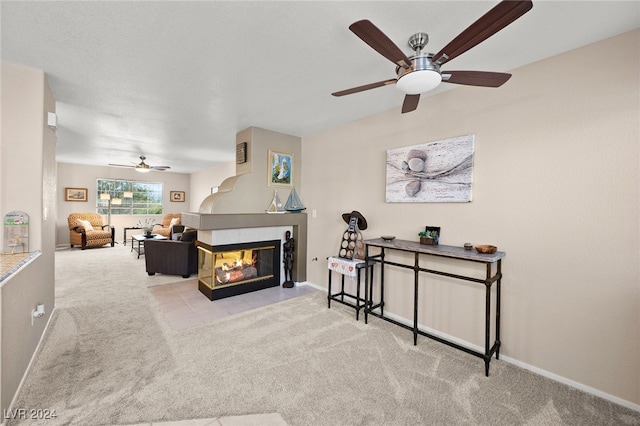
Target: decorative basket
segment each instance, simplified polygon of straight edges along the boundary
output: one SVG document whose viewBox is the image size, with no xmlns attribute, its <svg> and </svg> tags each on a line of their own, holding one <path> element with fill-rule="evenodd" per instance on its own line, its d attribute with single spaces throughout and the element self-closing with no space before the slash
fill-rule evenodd
<svg viewBox="0 0 640 426">
<path fill-rule="evenodd" d="M 429 245 L 434 245 L 434 239 L 430 237 L 420 237 L 420 244 Z"/>
</svg>

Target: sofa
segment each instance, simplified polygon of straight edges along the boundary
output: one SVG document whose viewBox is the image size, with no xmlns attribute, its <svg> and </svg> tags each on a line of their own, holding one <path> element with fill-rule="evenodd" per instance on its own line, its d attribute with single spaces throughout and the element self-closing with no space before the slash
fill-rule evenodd
<svg viewBox="0 0 640 426">
<path fill-rule="evenodd" d="M 115 242 L 115 229 L 107 225 L 103 225 L 103 220 L 102 215 L 95 213 L 73 213 L 68 216 L 68 223 L 70 234 L 70 247 L 80 246 L 82 250 L 89 247 L 100 247 L 109 244 L 113 247 Z"/>
<path fill-rule="evenodd" d="M 184 278 L 188 278 L 193 274 L 198 272 L 197 260 L 198 252 L 195 244 L 197 237 L 197 233 L 195 229 L 189 229 L 182 232 L 174 232 L 172 239 L 163 240 L 149 239 L 144 242 L 144 250 L 147 274 L 152 276 L 158 273 L 173 275 L 180 275 Z"/>
<path fill-rule="evenodd" d="M 159 224 L 154 224 L 153 227 L 152 232 L 166 237 L 171 239 L 172 230 L 172 226 L 181 224 L 181 213 L 176 213 L 174 214 L 165 214 L 161 223 Z"/>
</svg>

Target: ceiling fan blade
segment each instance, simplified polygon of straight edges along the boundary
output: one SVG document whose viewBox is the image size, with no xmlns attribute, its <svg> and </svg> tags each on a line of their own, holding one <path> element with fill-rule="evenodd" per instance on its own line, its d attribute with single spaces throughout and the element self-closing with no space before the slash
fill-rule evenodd
<svg viewBox="0 0 640 426">
<path fill-rule="evenodd" d="M 511 78 L 511 74 L 494 72 L 474 71 L 442 71 L 442 81 L 444 82 L 456 84 L 487 87 L 499 87 Z"/>
<path fill-rule="evenodd" d="M 367 44 L 383 56 L 395 64 L 406 68 L 411 65 L 411 61 L 393 41 L 392 41 L 378 28 L 368 20 L 360 20 L 349 26 L 350 30 Z"/>
<path fill-rule="evenodd" d="M 150 168 L 154 170 L 163 171 L 164 171 L 171 168 L 170 166 L 151 166 Z"/>
<path fill-rule="evenodd" d="M 118 167 L 130 168 L 134 168 L 137 166 L 133 165 L 129 165 L 113 164 L 108 164 L 109 166 Z"/>
<path fill-rule="evenodd" d="M 518 1 L 504 0 L 497 5 L 467 28 L 441 50 L 433 56 L 435 62 L 440 65 L 444 64 L 482 42 L 507 26 L 529 11 L 533 6 L 531 0 L 524 0 Z"/>
<path fill-rule="evenodd" d="M 418 105 L 420 98 L 420 94 L 417 94 L 413 95 L 406 95 L 404 99 L 401 112 L 404 113 L 410 112 L 416 109 Z"/>
<path fill-rule="evenodd" d="M 395 84 L 396 79 L 391 79 L 368 84 L 332 93 L 332 95 L 337 97 L 351 94 L 360 92 L 387 85 L 391 84 Z"/>
</svg>

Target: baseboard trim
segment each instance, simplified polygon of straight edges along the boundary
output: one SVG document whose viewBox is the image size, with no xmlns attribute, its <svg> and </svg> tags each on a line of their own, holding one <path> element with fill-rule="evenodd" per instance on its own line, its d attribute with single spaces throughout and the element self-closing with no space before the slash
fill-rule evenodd
<svg viewBox="0 0 640 426">
<path fill-rule="evenodd" d="M 299 282 L 295 284 L 298 285 L 302 286 L 304 285 L 309 286 L 322 291 L 327 292 L 327 289 L 323 287 L 317 285 L 313 283 L 306 281 L 302 282 Z"/>
<path fill-rule="evenodd" d="M 55 305 L 49 317 L 42 333 L 33 353 L 18 386 L 9 406 L 7 410 L 8 411 L 12 410 L 15 404 L 25 382 L 33 366 L 36 356 L 39 352 L 44 339 L 48 332 L 52 319 L 54 316 L 57 309 Z M 5 422 L 2 422 L 0 426 L 4 426 Z M 11 420 L 9 419 L 2 419 L 5 420 Z"/>
<path fill-rule="evenodd" d="M 593 395 L 635 411 L 640 412 L 640 405 L 631 402 L 586 385 L 534 366 L 505 355 L 501 353 L 500 360 L 514 365 L 542 376 Z M 439 331 L 418 323 L 418 328 L 423 331 L 436 336 L 477 351 L 484 352 L 484 347 L 479 346 Z M 385 316 L 411 327 L 413 326 L 413 321 L 395 314 L 385 311 Z M 305 281 L 304 285 L 309 285 L 319 290 L 327 292 L 327 288 Z"/>
<path fill-rule="evenodd" d="M 586 385 L 534 366 L 501 354 L 500 359 L 524 369 L 548 378 L 601 398 L 630 409 L 634 411 L 640 412 L 640 405 L 636 404 Z"/>
</svg>

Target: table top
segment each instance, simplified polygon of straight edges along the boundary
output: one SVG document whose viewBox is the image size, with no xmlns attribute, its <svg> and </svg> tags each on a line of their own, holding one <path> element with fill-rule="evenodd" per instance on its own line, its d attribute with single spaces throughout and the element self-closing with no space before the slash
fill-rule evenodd
<svg viewBox="0 0 640 426">
<path fill-rule="evenodd" d="M 152 237 L 147 237 L 143 234 L 135 234 L 137 235 L 132 235 L 132 238 L 138 241 L 144 241 L 150 239 L 160 240 L 164 240 L 168 239 L 167 237 L 157 234 L 152 234 Z"/>
<path fill-rule="evenodd" d="M 364 243 L 369 246 L 393 249 L 405 251 L 415 252 L 444 257 L 462 259 L 478 262 L 487 263 L 493 263 L 503 258 L 507 253 L 499 251 L 492 254 L 483 254 L 479 253 L 474 249 L 468 250 L 463 247 L 443 245 L 427 245 L 414 241 L 400 240 L 396 239 L 389 241 L 381 238 L 365 240 Z"/>
</svg>

